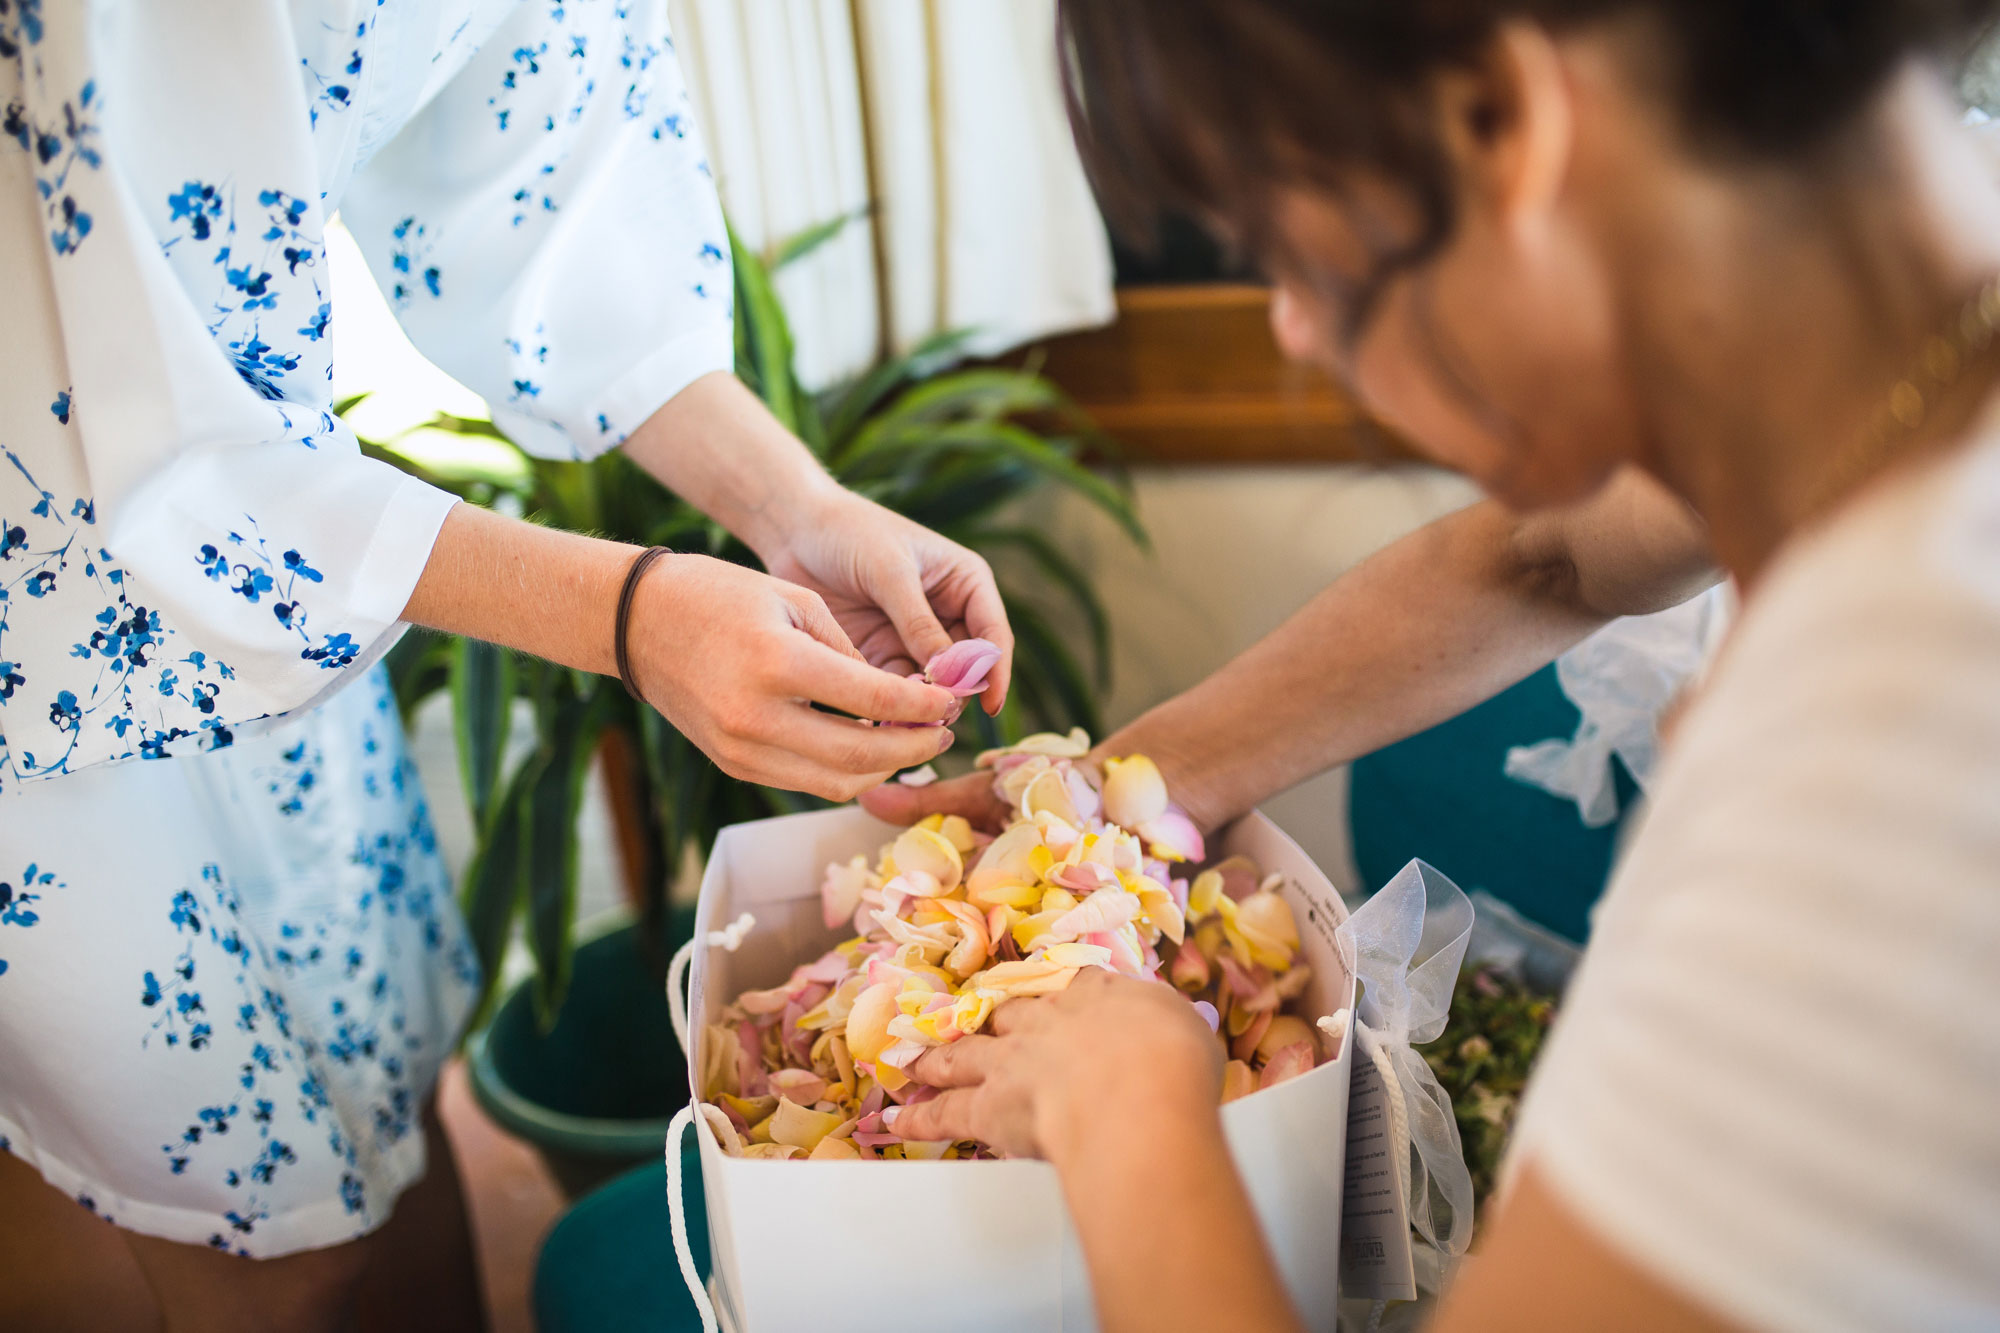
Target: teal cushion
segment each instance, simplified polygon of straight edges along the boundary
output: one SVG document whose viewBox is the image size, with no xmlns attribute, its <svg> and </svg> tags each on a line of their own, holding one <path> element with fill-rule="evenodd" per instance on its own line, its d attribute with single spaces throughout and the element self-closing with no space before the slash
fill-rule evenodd
<svg viewBox="0 0 2000 1333">
<path fill-rule="evenodd" d="M 1483 888 L 1529 918 L 1573 940 L 1587 939 L 1590 909 L 1601 894 L 1611 866 L 1619 832 L 1638 790 L 1621 766 L 1614 771 L 1622 816 L 1613 824 L 1593 830 L 1583 824 L 1576 804 L 1507 777 L 1502 768 L 1508 748 L 1572 734 L 1580 718 L 1549 667 L 1450 721 L 1356 761 L 1351 769 L 1350 810 L 1354 853 L 1365 889 L 1379 888 L 1413 857 L 1429 862 L 1468 891 Z"/>
<path fill-rule="evenodd" d="M 541 1333 L 668 1333 L 701 1328 L 699 1315 L 685 1287 L 672 1247 L 664 1162 L 658 1160 L 625 1173 L 584 1197 L 556 1224 L 544 1244 L 536 1268 L 533 1295 L 536 1322 Z M 690 1135 L 682 1151 L 682 1185 L 692 1256 L 704 1282 L 712 1269 L 698 1152 Z"/>
</svg>

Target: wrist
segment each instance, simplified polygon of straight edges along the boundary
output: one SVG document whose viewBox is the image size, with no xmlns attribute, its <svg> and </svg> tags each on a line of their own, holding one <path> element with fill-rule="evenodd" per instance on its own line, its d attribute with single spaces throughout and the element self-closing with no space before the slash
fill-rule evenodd
<svg viewBox="0 0 2000 1333">
<path fill-rule="evenodd" d="M 1149 715 L 1145 715 L 1101 741 L 1083 760 L 1101 773 L 1106 758 L 1125 758 L 1135 754 L 1143 754 L 1159 768 L 1170 800 L 1181 808 L 1206 836 L 1239 812 L 1226 809 L 1220 794 L 1198 775 L 1212 772 L 1216 765 L 1204 763 L 1170 738 L 1170 731 L 1148 727 Z"/>
<path fill-rule="evenodd" d="M 1193 1155 L 1204 1154 L 1223 1144 L 1217 1090 L 1201 1087 L 1195 1079 L 1151 1079 L 1121 1082 L 1117 1088 L 1076 1089 L 1039 1135 L 1042 1154 L 1066 1180 L 1096 1174 L 1115 1179 Z"/>
<path fill-rule="evenodd" d="M 1196 1041 L 1161 1039 L 1128 1031 L 1118 1045 L 1079 1065 L 1077 1073 L 1055 1083 L 1038 1116 L 1037 1136 L 1043 1155 L 1060 1167 L 1069 1162 L 1139 1154 L 1149 1159 L 1156 1148 L 1188 1141 L 1210 1131 L 1219 1133 L 1220 1062 L 1214 1058 L 1213 1039 L 1203 1030 Z"/>
<path fill-rule="evenodd" d="M 760 504 L 746 508 L 731 529 L 757 556 L 769 569 L 790 550 L 801 534 L 819 529 L 842 501 L 853 497 L 801 447 L 780 476 L 773 479 Z"/>
</svg>

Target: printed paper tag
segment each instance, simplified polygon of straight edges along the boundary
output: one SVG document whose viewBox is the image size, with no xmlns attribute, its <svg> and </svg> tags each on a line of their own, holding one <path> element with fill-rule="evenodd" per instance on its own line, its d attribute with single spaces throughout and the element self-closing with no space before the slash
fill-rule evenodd
<svg viewBox="0 0 2000 1333">
<path fill-rule="evenodd" d="M 1392 1139 L 1388 1088 L 1373 1058 L 1374 1038 L 1357 1020 L 1349 1097 L 1343 1209 L 1340 1251 L 1340 1282 L 1342 1296 L 1411 1301 L 1417 1297 L 1407 1204 L 1400 1187 L 1394 1153 L 1409 1150 Z"/>
</svg>

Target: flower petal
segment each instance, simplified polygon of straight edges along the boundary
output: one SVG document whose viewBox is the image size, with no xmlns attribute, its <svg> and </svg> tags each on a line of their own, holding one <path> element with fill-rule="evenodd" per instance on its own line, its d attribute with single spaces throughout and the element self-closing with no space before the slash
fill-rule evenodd
<svg viewBox="0 0 2000 1333">
<path fill-rule="evenodd" d="M 1107 759 L 1104 764 L 1103 811 L 1107 820 L 1129 829 L 1135 829 L 1164 814 L 1168 806 L 1168 796 L 1164 778 L 1155 764 L 1146 756 L 1134 755 L 1123 759 Z"/>
<path fill-rule="evenodd" d="M 850 1138 L 825 1136 L 808 1152 L 808 1160 L 822 1161 L 857 1160 L 861 1159 L 861 1152 Z"/>
<path fill-rule="evenodd" d="M 965 881 L 967 898 L 976 905 L 989 908 L 996 905 L 1027 906 L 1039 901 L 1039 892 L 1024 896 L 1042 877 L 1034 853 L 1045 852 L 1038 830 L 1031 824 L 1016 824 L 1002 833 L 986 847 L 972 867 Z"/>
<path fill-rule="evenodd" d="M 703 1101 L 700 1105 L 700 1112 L 717 1137 L 719 1144 L 728 1156 L 742 1156 L 746 1146 L 736 1128 L 727 1115 L 717 1107 Z"/>
<path fill-rule="evenodd" d="M 849 1014 L 844 1036 L 852 1059 L 861 1062 L 874 1062 L 891 1041 L 888 1029 L 889 1022 L 899 1014 L 897 999 L 900 987 L 896 983 L 882 982 L 869 987 L 857 997 Z"/>
<path fill-rule="evenodd" d="M 1254 1059 L 1268 1066 L 1285 1047 L 1303 1043 L 1310 1048 L 1313 1044 L 1313 1028 L 1303 1019 L 1291 1014 L 1273 1014 L 1267 1026 L 1254 1043 Z"/>
<path fill-rule="evenodd" d="M 1199 948 L 1189 944 L 1177 950 L 1169 966 L 1169 978 L 1178 989 L 1188 993 L 1198 993 L 1206 988 L 1211 978 L 1211 972 L 1208 961 Z"/>
<path fill-rule="evenodd" d="M 912 887 L 910 891 L 926 897 L 935 896 L 955 888 L 962 880 L 963 866 L 960 850 L 942 832 L 919 825 L 905 829 L 895 842 L 891 853 L 898 876 L 910 881 L 921 875 L 933 886 L 927 889 Z"/>
<path fill-rule="evenodd" d="M 843 1122 L 844 1117 L 836 1113 L 816 1111 L 800 1105 L 782 1096 L 772 1119 L 770 1134 L 773 1143 L 787 1144 L 809 1153 L 835 1128 Z"/>
<path fill-rule="evenodd" d="M 985 688 L 988 675 L 1004 655 L 997 645 L 981 638 L 970 638 L 955 643 L 932 657 L 925 667 L 924 676 L 927 681 L 950 690 L 955 696 L 964 697 L 979 693 Z"/>
<path fill-rule="evenodd" d="M 1259 1088 L 1268 1088 L 1311 1071 L 1314 1066 L 1314 1056 L 1312 1044 L 1308 1041 L 1286 1046 L 1273 1055 L 1262 1072 L 1259 1082 Z"/>
<path fill-rule="evenodd" d="M 804 1155 L 800 1149 L 796 1146 L 772 1142 L 750 1143 L 743 1151 L 742 1156 L 749 1159 L 790 1160 Z"/>
<path fill-rule="evenodd" d="M 1134 830 L 1144 839 L 1153 853 L 1169 861 L 1182 862 L 1198 862 L 1205 856 L 1205 842 L 1199 830 L 1188 816 L 1177 807 L 1171 806 L 1160 814 L 1135 826 Z"/>
<path fill-rule="evenodd" d="M 825 1097 L 829 1085 L 825 1079 L 808 1070 L 784 1069 L 770 1073 L 769 1080 L 772 1090 L 784 1098 L 803 1106 L 809 1106 Z"/>
<path fill-rule="evenodd" d="M 1112 931 L 1135 920 L 1142 913 L 1141 899 L 1121 889 L 1113 888 L 1090 893 L 1075 907 L 1064 913 L 1048 927 L 1048 933 L 1060 940 L 1073 940 L 1086 935 Z"/>
<path fill-rule="evenodd" d="M 1090 751 L 1090 738 L 1083 728 L 1075 727 L 1067 735 L 1051 732 L 1031 734 L 1013 745 L 984 751 L 977 758 L 976 763 L 979 768 L 994 768 L 1005 758 L 1038 755 L 1053 758 L 1081 759 Z"/>
</svg>

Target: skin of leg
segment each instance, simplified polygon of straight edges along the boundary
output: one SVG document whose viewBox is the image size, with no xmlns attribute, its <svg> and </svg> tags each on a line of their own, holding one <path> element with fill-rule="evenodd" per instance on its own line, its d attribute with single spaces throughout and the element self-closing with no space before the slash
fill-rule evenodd
<svg viewBox="0 0 2000 1333">
<path fill-rule="evenodd" d="M 455 1155 L 438 1120 L 433 1103 L 424 1116 L 428 1166 L 423 1178 L 398 1198 L 391 1219 L 371 1237 L 376 1241 L 360 1290 L 357 1308 L 359 1327 L 370 1330 L 417 1330 L 423 1333 L 484 1333 L 486 1325 L 475 1249 Z"/>
<path fill-rule="evenodd" d="M 0 1153 L 0 1327 L 20 1333 L 66 1333 L 103 1329 L 107 1333 L 154 1333 L 163 1328 L 157 1300 L 128 1243 L 128 1233 L 79 1206 L 76 1201 L 49 1184 L 26 1161 Z"/>
<path fill-rule="evenodd" d="M 0 1155 L 0 1326 L 28 1333 L 104 1330 L 108 1333 L 165 1333 L 222 1328 L 246 1330 L 421 1330 L 425 1333 L 483 1333 L 485 1326 L 473 1246 L 454 1156 L 433 1111 L 424 1115 L 428 1164 L 425 1177 L 399 1197 L 389 1222 L 363 1240 L 268 1260 L 250 1260 L 129 1232 L 90 1214 L 15 1157 Z"/>
<path fill-rule="evenodd" d="M 246 1259 L 210 1249 L 127 1232 L 129 1246 L 159 1300 L 165 1333 L 203 1333 L 217 1329 L 240 1330 L 244 1333 L 342 1333 L 359 1328 L 357 1300 L 378 1232 L 358 1240 L 270 1259 Z"/>
</svg>

